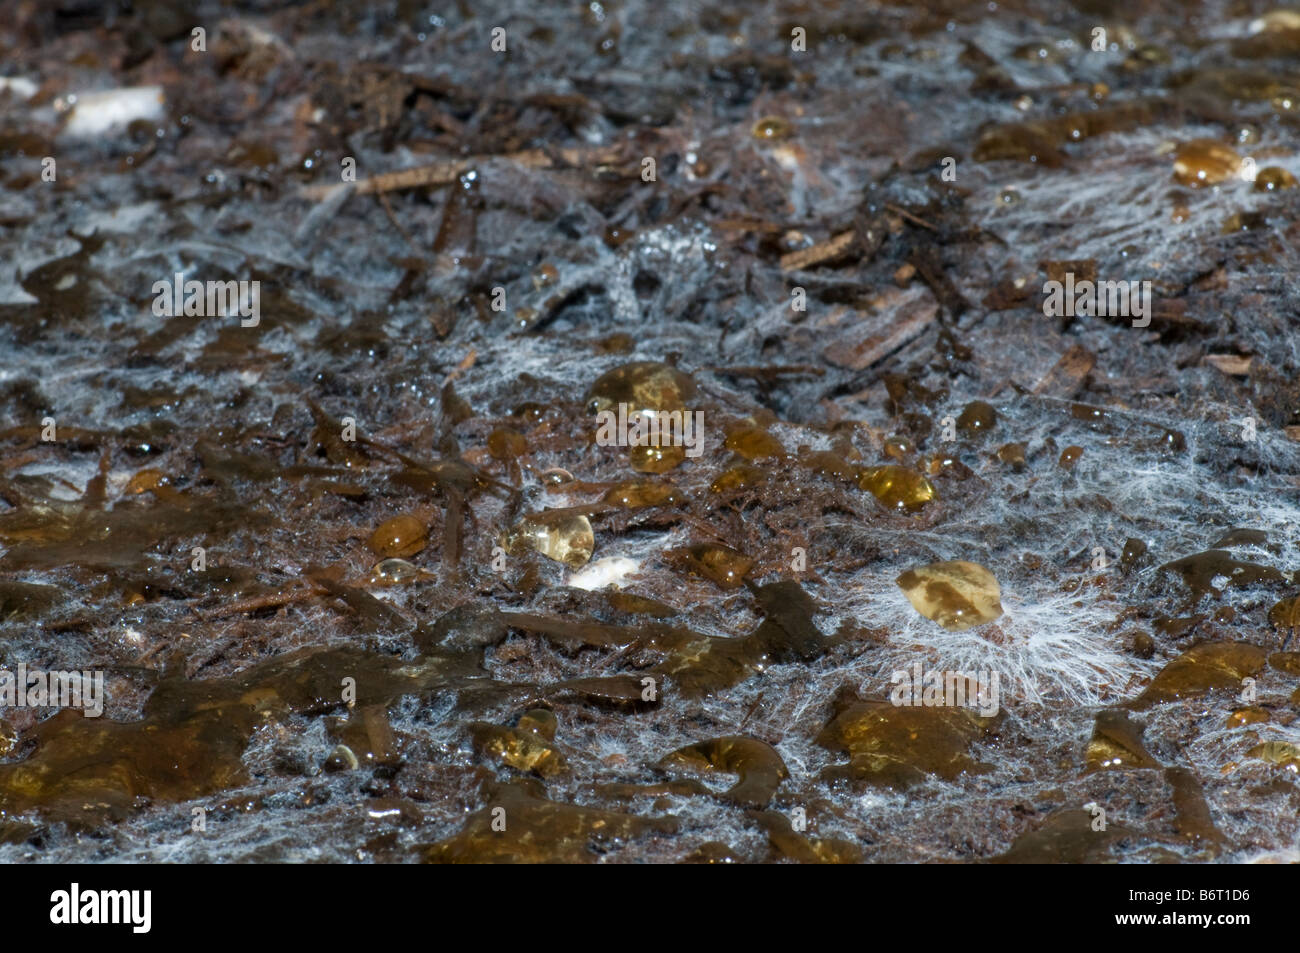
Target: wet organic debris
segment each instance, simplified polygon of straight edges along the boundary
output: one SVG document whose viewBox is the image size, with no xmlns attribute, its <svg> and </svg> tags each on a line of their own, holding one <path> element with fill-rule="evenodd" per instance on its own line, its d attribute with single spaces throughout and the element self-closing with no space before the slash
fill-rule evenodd
<svg viewBox="0 0 1300 953">
<path fill-rule="evenodd" d="M 992 859 L 993 863 L 1039 864 L 1052 863 L 1065 864 L 1117 863 L 1116 849 L 1137 839 L 1136 832 L 1125 826 L 1111 822 L 1101 826 L 1097 825 L 1098 815 L 1095 810 L 1071 808 L 1057 811 L 1044 820 L 1038 828 L 1021 835 L 1008 851 Z"/>
<path fill-rule="evenodd" d="M 532 772 L 544 778 L 565 772 L 568 768 L 565 757 L 554 743 L 558 723 L 553 713 L 546 710 L 531 710 L 522 714 L 513 728 L 477 723 L 470 726 L 475 746 L 480 752 L 497 758 L 510 767 L 523 772 Z"/>
<path fill-rule="evenodd" d="M 1268 652 L 1257 646 L 1242 642 L 1209 642 L 1195 646 L 1171 661 L 1160 671 L 1142 693 L 1129 704 L 1133 709 L 1144 709 L 1160 703 L 1196 697 L 1216 689 L 1242 691 L 1242 680 L 1258 673 L 1264 666 Z"/>
<path fill-rule="evenodd" d="M 88 823 L 107 817 L 123 818 L 143 800 L 168 802 L 188 801 L 238 786 L 248 778 L 241 758 L 256 729 L 282 721 L 294 712 L 319 712 L 346 707 L 341 679 L 352 678 L 361 688 L 360 702 L 372 706 L 368 718 L 382 718 L 382 707 L 404 692 L 416 693 L 442 681 L 434 664 L 404 669 L 384 659 L 351 649 L 308 649 L 262 664 L 231 678 L 193 681 L 177 676 L 164 679 L 148 698 L 142 720 L 123 722 L 85 717 L 71 707 L 61 711 L 18 740 L 29 756 L 20 761 L 0 766 L 0 810 L 13 814 L 38 809 L 51 817 Z"/>
<path fill-rule="evenodd" d="M 672 833 L 678 826 L 674 818 L 646 818 L 548 800 L 539 782 L 525 780 L 496 786 L 483 809 L 471 817 L 461 832 L 424 848 L 423 859 L 430 863 L 589 863 L 598 860 L 598 851 L 635 838 Z"/>
<path fill-rule="evenodd" d="M 1125 712 L 1108 709 L 1098 713 L 1092 738 L 1087 742 L 1086 759 L 1087 771 L 1161 767 L 1160 763 L 1151 755 L 1142 742 L 1143 728 Z"/>
<path fill-rule="evenodd" d="M 789 772 L 779 754 L 769 745 L 757 739 L 738 736 L 729 736 L 698 743 L 672 752 L 660 761 L 661 766 L 703 771 L 717 771 L 736 774 L 740 780 L 726 792 L 726 797 L 738 804 L 751 807 L 764 807 L 771 800 L 782 780 L 788 778 Z"/>
<path fill-rule="evenodd" d="M 978 761 L 971 749 L 975 743 L 986 736 L 991 723 L 964 708 L 899 707 L 887 701 L 861 700 L 850 692 L 841 692 L 835 703 L 833 715 L 816 739 L 819 745 L 849 754 L 849 765 L 828 768 L 822 773 L 831 780 L 861 781 L 888 788 L 904 789 L 919 783 L 931 774 L 952 782 L 965 774 L 980 774 L 992 770 L 988 764 Z"/>
</svg>

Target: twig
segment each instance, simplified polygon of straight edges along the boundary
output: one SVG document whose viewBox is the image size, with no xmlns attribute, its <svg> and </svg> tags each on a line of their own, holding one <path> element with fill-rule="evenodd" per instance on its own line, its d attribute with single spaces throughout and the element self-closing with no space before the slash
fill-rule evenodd
<svg viewBox="0 0 1300 953">
<path fill-rule="evenodd" d="M 938 231 L 937 227 L 903 208 L 891 203 L 885 203 L 885 208 L 896 213 L 917 225 L 932 231 Z"/>
</svg>

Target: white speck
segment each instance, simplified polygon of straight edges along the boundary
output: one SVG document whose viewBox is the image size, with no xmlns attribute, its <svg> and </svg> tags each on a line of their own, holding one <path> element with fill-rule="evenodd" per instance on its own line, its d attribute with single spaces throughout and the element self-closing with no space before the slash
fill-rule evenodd
<svg viewBox="0 0 1300 953">
<path fill-rule="evenodd" d="M 28 99 L 36 93 L 38 86 L 32 80 L 22 77 L 0 77 L 0 93 L 11 92 L 17 97 L 24 100 Z"/>
<path fill-rule="evenodd" d="M 580 571 L 569 577 L 568 586 L 589 591 L 609 587 L 621 588 L 622 582 L 625 577 L 638 571 L 640 565 L 636 560 L 625 557 L 607 557 L 591 563 Z"/>
<path fill-rule="evenodd" d="M 65 135 L 82 138 L 100 135 L 115 127 L 124 126 L 138 119 L 157 120 L 163 117 L 164 96 L 160 86 L 128 87 L 81 94 L 68 100 L 74 101 L 67 124 L 63 131 Z"/>
</svg>

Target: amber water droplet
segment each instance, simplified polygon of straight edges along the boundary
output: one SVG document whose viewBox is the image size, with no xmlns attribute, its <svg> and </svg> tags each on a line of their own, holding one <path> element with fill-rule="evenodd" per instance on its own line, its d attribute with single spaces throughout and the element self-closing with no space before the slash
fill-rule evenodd
<svg viewBox="0 0 1300 953">
<path fill-rule="evenodd" d="M 1293 174 L 1284 168 L 1276 166 L 1269 166 L 1258 171 L 1253 187 L 1257 191 L 1277 191 L 1295 188 L 1297 184 L 1297 180 Z"/>
<path fill-rule="evenodd" d="M 708 578 L 723 589 L 739 588 L 754 562 L 743 553 L 728 546 L 717 544 L 697 544 L 666 554 L 670 562 L 675 562 L 687 571 Z"/>
<path fill-rule="evenodd" d="M 1255 705 L 1234 709 L 1226 719 L 1225 728 L 1232 729 L 1242 727 L 1252 724 L 1266 723 L 1270 721 L 1270 713 L 1266 710 Z"/>
<path fill-rule="evenodd" d="M 421 576 L 425 572 L 406 560 L 398 558 L 389 558 L 381 561 L 373 566 L 370 573 L 370 581 L 372 585 L 400 585 L 408 583 Z"/>
<path fill-rule="evenodd" d="M 132 494 L 139 494 L 153 490 L 167 483 L 167 477 L 159 470 L 152 468 L 139 470 L 126 485 L 124 492 Z"/>
<path fill-rule="evenodd" d="M 570 472 L 562 468 L 554 467 L 541 472 L 538 476 L 539 481 L 546 487 L 554 487 L 573 482 L 574 478 Z"/>
<path fill-rule="evenodd" d="M 360 762 L 355 753 L 346 744 L 338 744 L 332 749 L 323 766 L 324 770 L 331 773 L 356 770 L 360 767 Z"/>
<path fill-rule="evenodd" d="M 998 449 L 997 454 L 999 461 L 1017 471 L 1025 470 L 1026 464 L 1026 443 L 1008 443 Z"/>
<path fill-rule="evenodd" d="M 627 508 L 636 508 L 669 505 L 675 505 L 683 501 L 684 497 L 675 485 L 668 483 L 640 482 L 620 484 L 608 490 L 602 498 L 602 502 Z"/>
<path fill-rule="evenodd" d="M 334 717 L 327 719 L 327 726 L 331 736 L 347 754 L 339 752 L 344 763 L 335 762 L 335 769 L 354 770 L 364 764 L 369 767 L 387 766 L 393 768 L 400 766 L 401 758 L 397 741 L 388 717 L 386 705 L 376 704 L 353 707 L 346 718 Z M 325 768 L 330 769 L 328 761 Z"/>
<path fill-rule="evenodd" d="M 1221 234 L 1229 234 L 1267 227 L 1267 216 L 1262 212 L 1236 212 L 1226 218 L 1221 229 Z"/>
<path fill-rule="evenodd" d="M 427 543 L 427 528 L 423 522 L 411 515 L 401 515 L 387 520 L 380 524 L 370 537 L 369 546 L 376 555 L 383 557 L 407 557 L 417 554 L 423 550 Z"/>
<path fill-rule="evenodd" d="M 617 332 L 597 339 L 593 344 L 593 348 L 597 353 L 606 354 L 624 354 L 634 352 L 636 345 L 636 340 L 632 335 L 622 332 Z"/>
<path fill-rule="evenodd" d="M 859 468 L 849 463 L 844 457 L 837 453 L 829 451 L 817 451 L 806 454 L 801 461 L 802 465 L 817 475 L 836 479 L 846 482 L 856 482 Z"/>
<path fill-rule="evenodd" d="M 754 123 L 751 131 L 753 138 L 762 141 L 775 141 L 787 139 L 792 135 L 793 130 L 791 124 L 783 118 L 775 116 L 766 116 Z"/>
<path fill-rule="evenodd" d="M 971 433 L 983 433 L 992 429 L 996 424 L 998 417 L 995 409 L 985 401 L 977 400 L 967 404 L 958 418 L 956 424 L 958 429 Z"/>
<path fill-rule="evenodd" d="M 1238 175 L 1242 164 L 1241 156 L 1230 146 L 1213 139 L 1196 139 L 1179 146 L 1175 152 L 1174 179 L 1180 184 L 1198 188 L 1222 183 Z"/>
<path fill-rule="evenodd" d="M 784 454 L 784 449 L 779 440 L 762 428 L 754 426 L 741 426 L 730 431 L 724 442 L 724 446 L 748 460 L 766 459 L 779 457 Z"/>
<path fill-rule="evenodd" d="M 904 463 L 915 451 L 915 447 L 910 439 L 902 435 L 894 435 L 885 439 L 883 446 L 883 452 L 888 457 Z"/>
<path fill-rule="evenodd" d="M 995 620 L 1003 614 L 1000 598 L 1000 589 L 996 577 L 985 567 L 969 561 L 950 561 L 930 564 L 905 571 L 895 580 L 916 610 L 922 615 L 953 631 L 963 630 Z"/>
<path fill-rule="evenodd" d="M 534 271 L 532 275 L 532 282 L 535 290 L 540 291 L 556 284 L 559 280 L 559 272 L 555 265 L 548 263 L 541 263 Z"/>
<path fill-rule="evenodd" d="M 1011 54 L 1014 58 L 1029 62 L 1042 63 L 1057 62 L 1062 59 L 1062 53 L 1050 42 L 1027 42 L 1019 45 L 1012 49 Z"/>
<path fill-rule="evenodd" d="M 925 462 L 925 472 L 932 476 L 944 474 L 960 479 L 966 479 L 973 475 L 972 471 L 953 454 L 945 452 L 940 452 L 932 455 Z"/>
<path fill-rule="evenodd" d="M 884 465 L 864 468 L 859 473 L 858 484 L 861 489 L 871 492 L 881 504 L 890 509 L 916 512 L 935 497 L 934 487 L 924 475 L 910 468 L 894 465 Z"/>
<path fill-rule="evenodd" d="M 661 446 L 643 446 L 630 448 L 628 456 L 630 467 L 639 472 L 661 474 L 672 470 L 686 459 L 686 452 L 684 447 L 669 445 Z"/>
<path fill-rule="evenodd" d="M 1105 408 L 1079 403 L 1073 403 L 1070 407 L 1071 416 L 1075 419 L 1092 423 L 1105 423 L 1111 421 L 1111 416 Z"/>
<path fill-rule="evenodd" d="M 613 248 L 617 248 L 629 241 L 636 234 L 636 230 L 625 227 L 614 226 L 610 226 L 605 229 L 603 237 L 606 244 Z"/>
<path fill-rule="evenodd" d="M 1172 57 L 1168 50 L 1148 43 L 1143 43 L 1130 53 L 1124 64 L 1125 69 L 1136 70 L 1144 69 L 1150 66 L 1155 66 L 1169 63 Z"/>
<path fill-rule="evenodd" d="M 1254 747 L 1247 752 L 1248 757 L 1255 758 L 1287 769 L 1293 773 L 1300 772 L 1300 746 L 1289 742 L 1277 741 L 1266 741 Z"/>
<path fill-rule="evenodd" d="M 585 565 L 590 559 L 594 551 L 594 534 L 589 520 L 586 516 L 561 513 L 553 516 L 544 513 L 531 515 L 520 520 L 509 533 L 507 550 L 518 552 L 520 547 L 528 547 L 551 559 L 575 569 Z"/>
<path fill-rule="evenodd" d="M 634 362 L 619 366 L 605 373 L 594 382 L 588 392 L 586 402 L 588 412 L 594 414 L 606 410 L 617 411 L 619 403 L 628 405 L 628 417 L 640 413 L 656 413 L 662 411 L 684 410 L 696 392 L 695 383 L 690 376 L 669 365 L 658 362 Z"/>
<path fill-rule="evenodd" d="M 1179 430 L 1166 430 L 1155 442 L 1156 448 L 1162 452 L 1175 453 L 1183 453 L 1186 449 L 1186 436 Z"/>
<path fill-rule="evenodd" d="M 1078 461 L 1083 455 L 1084 449 L 1076 445 L 1072 445 L 1065 448 L 1062 452 L 1058 461 L 1058 466 L 1062 469 L 1072 469 Z"/>
<path fill-rule="evenodd" d="M 718 476 L 709 486 L 712 493 L 728 493 L 748 489 L 752 489 L 765 483 L 767 478 L 766 472 L 762 469 L 753 465 L 741 464 L 728 469 Z"/>
<path fill-rule="evenodd" d="M 976 161 L 985 162 L 1003 159 L 1013 159 L 1046 165 L 1050 167 L 1059 166 L 1064 159 L 1057 145 L 1061 134 L 1049 124 L 1042 122 L 1000 123 L 982 132 L 972 154 Z"/>
<path fill-rule="evenodd" d="M 536 423 L 541 421 L 545 414 L 546 409 L 543 405 L 533 402 L 526 402 L 521 404 L 513 410 L 512 415 L 529 423 Z"/>
<path fill-rule="evenodd" d="M 1128 538 L 1121 553 L 1120 566 L 1122 571 L 1126 572 L 1147 554 L 1148 548 L 1147 544 L 1142 540 L 1137 538 Z"/>
<path fill-rule="evenodd" d="M 1148 752 L 1142 742 L 1143 727 L 1132 720 L 1128 713 L 1107 708 L 1099 713 L 1096 720 L 1093 734 L 1088 744 L 1085 757 L 1087 771 L 1161 767 L 1160 763 Z"/>
<path fill-rule="evenodd" d="M 490 433 L 487 440 L 487 446 L 490 454 L 497 460 L 507 461 L 522 456 L 527 453 L 527 442 L 521 433 L 509 428 L 497 428 Z"/>
</svg>

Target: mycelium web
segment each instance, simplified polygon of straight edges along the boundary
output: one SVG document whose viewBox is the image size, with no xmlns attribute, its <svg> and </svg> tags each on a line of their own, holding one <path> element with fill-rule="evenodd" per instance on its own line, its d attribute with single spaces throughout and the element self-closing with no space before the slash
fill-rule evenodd
<svg viewBox="0 0 1300 953">
<path fill-rule="evenodd" d="M 18 708 L 0 711 L 0 859 L 678 861 L 1251 860 L 1300 858 L 1295 630 L 1300 516 L 1296 194 L 1272 168 L 1300 170 L 1294 151 L 1297 24 L 1259 4 L 963 3 L 544 6 L 499 2 L 419 16 L 400 4 L 266 11 L 255 5 L 97 20 L 30 3 L 0 29 L 6 82 L 2 242 L 14 269 L 0 276 L 0 664 L 106 672 L 105 717 Z M 653 361 L 687 374 L 704 421 L 703 453 L 666 468 L 598 442 L 588 392 L 603 373 Z M 973 562 L 996 577 L 1002 614 L 985 624 L 949 629 L 917 612 L 897 580 L 910 569 Z M 1044 316 L 1043 282 L 1061 275 L 1153 283 L 1151 319 Z M 261 319 L 157 315 L 151 288 L 174 276 L 261 281 Z M 896 674 L 997 673 L 998 713 L 892 705 Z M 1195 187 L 1174 181 L 1175 157 L 1194 155 L 1220 181 Z M 88 100 L 77 91 L 154 86 L 160 94 Z M 139 118 L 88 135 L 109 105 Z M 1187 151 L 1207 138 L 1252 164 Z M 192 49 L 191 18 L 207 23 L 208 49 Z M 508 51 L 490 50 L 493 26 L 507 26 Z M 57 158 L 57 180 L 41 180 L 42 156 Z M 338 182 L 349 155 L 359 181 Z"/>
</svg>

